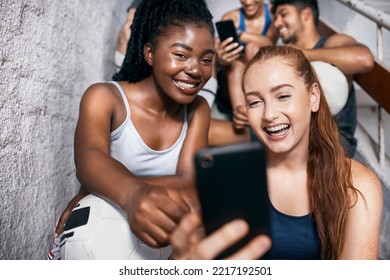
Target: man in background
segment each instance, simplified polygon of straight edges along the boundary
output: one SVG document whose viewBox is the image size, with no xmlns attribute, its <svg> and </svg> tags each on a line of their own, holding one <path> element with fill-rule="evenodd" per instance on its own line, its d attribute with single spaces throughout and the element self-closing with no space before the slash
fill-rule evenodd
<svg viewBox="0 0 390 280">
<path fill-rule="evenodd" d="M 345 105 L 334 117 L 339 127 L 340 133 L 345 151 L 350 157 L 354 156 L 357 144 L 357 140 L 354 136 L 357 123 L 356 101 L 355 90 L 352 83 L 354 74 L 362 73 L 371 71 L 374 65 L 374 58 L 371 52 L 365 45 L 358 43 L 355 39 L 348 35 L 339 33 L 329 36 L 322 36 L 318 30 L 319 12 L 317 0 L 272 0 L 272 12 L 274 15 L 274 25 L 278 31 L 280 40 L 285 44 L 290 44 L 302 49 L 306 57 L 311 61 L 322 61 L 333 65 L 342 71 L 347 78 L 349 89 L 348 97 Z M 234 134 L 228 124 L 219 121 L 211 124 L 210 139 L 210 143 L 218 145 L 244 141 L 249 138 Z M 234 115 L 234 127 L 247 125 L 246 110 L 242 110 Z M 224 132 L 231 138 L 221 138 Z"/>
</svg>

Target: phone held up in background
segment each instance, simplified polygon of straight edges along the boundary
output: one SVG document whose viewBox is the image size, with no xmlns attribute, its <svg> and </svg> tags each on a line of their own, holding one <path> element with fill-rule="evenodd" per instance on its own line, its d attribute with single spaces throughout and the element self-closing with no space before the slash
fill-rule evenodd
<svg viewBox="0 0 390 280">
<path fill-rule="evenodd" d="M 236 32 L 236 28 L 235 28 L 233 20 L 222 20 L 224 21 L 220 21 L 216 22 L 216 26 L 219 38 L 220 38 L 221 42 L 222 42 L 228 38 L 231 37 L 233 37 L 233 42 L 239 42 L 237 33 Z"/>
<path fill-rule="evenodd" d="M 202 210 L 202 218 L 207 235 L 216 230 L 226 223 L 235 219 L 243 219 L 249 224 L 250 230 L 247 236 L 219 255 L 216 259 L 222 259 L 230 255 L 245 245 L 254 237 L 260 234 L 265 234 L 270 235 L 270 215 L 266 173 L 266 160 L 264 148 L 260 142 L 246 143 L 226 146 L 205 148 L 199 151 L 195 156 L 198 193 Z M 270 259 L 270 251 L 269 251 L 262 259 Z"/>
</svg>

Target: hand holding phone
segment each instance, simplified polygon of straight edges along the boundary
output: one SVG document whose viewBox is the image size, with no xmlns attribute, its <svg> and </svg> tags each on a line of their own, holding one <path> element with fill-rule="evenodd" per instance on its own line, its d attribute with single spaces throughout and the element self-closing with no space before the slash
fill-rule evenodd
<svg viewBox="0 0 390 280">
<path fill-rule="evenodd" d="M 238 38 L 234 24 L 233 20 L 222 20 L 224 21 L 220 21 L 216 22 L 216 26 L 219 37 L 221 41 L 222 42 L 228 38 L 233 37 L 233 42 L 239 42 Z"/>
<path fill-rule="evenodd" d="M 235 252 L 246 244 L 254 237 L 260 234 L 270 234 L 270 223 L 269 204 L 266 175 L 266 163 L 265 152 L 260 142 L 252 142 L 221 147 L 207 148 L 200 151 L 195 155 L 198 192 L 202 211 L 202 218 L 206 231 L 206 235 L 210 234 L 228 222 L 237 219 L 242 219 L 246 221 L 250 227 L 250 231 L 247 236 L 218 256 L 217 259 L 224 258 Z M 268 254 L 262 258 L 270 258 Z"/>
</svg>

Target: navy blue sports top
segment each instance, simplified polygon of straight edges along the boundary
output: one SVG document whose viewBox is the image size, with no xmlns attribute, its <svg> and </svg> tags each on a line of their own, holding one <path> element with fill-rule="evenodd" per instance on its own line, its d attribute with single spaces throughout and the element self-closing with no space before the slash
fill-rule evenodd
<svg viewBox="0 0 390 280">
<path fill-rule="evenodd" d="M 310 260 L 321 259 L 321 246 L 315 222 L 310 214 L 302 216 L 290 216 L 280 212 L 270 203 L 272 250 L 271 257 L 272 259 L 295 260 Z"/>
<path fill-rule="evenodd" d="M 320 39 L 319 40 L 313 48 L 314 49 L 323 48 L 323 47 L 325 43 L 328 38 L 327 36 L 320 36 Z"/>
</svg>

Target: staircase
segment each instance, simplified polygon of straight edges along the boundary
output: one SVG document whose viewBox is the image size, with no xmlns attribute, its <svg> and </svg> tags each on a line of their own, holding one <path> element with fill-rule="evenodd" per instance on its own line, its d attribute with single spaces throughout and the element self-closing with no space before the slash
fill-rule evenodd
<svg viewBox="0 0 390 280">
<path fill-rule="evenodd" d="M 384 110 L 378 108 L 378 104 L 375 100 L 356 84 L 355 84 L 357 92 L 358 118 L 358 127 L 355 135 L 358 140 L 358 145 L 356 159 L 364 163 L 377 173 L 381 180 L 383 188 L 384 204 L 381 233 L 380 256 L 381 259 L 390 259 L 390 163 L 389 159 L 390 153 L 390 114 Z M 390 69 L 390 31 L 384 27 L 378 32 L 376 23 L 371 20 L 365 15 L 361 14 L 355 10 L 359 7 L 365 9 L 363 14 L 367 13 L 385 20 L 390 18 L 390 0 L 351 0 L 347 1 L 339 0 L 318 0 L 321 19 L 334 27 L 340 32 L 350 35 L 370 48 L 377 61 L 381 62 L 387 69 Z M 379 140 L 379 128 L 378 111 L 381 110 L 381 119 L 384 142 L 382 141 L 384 152 L 384 160 L 379 164 L 378 146 Z M 378 48 L 378 34 L 382 41 L 381 48 Z M 390 80 L 389 83 L 389 89 L 385 92 L 379 93 L 387 95 L 390 94 Z"/>
</svg>

